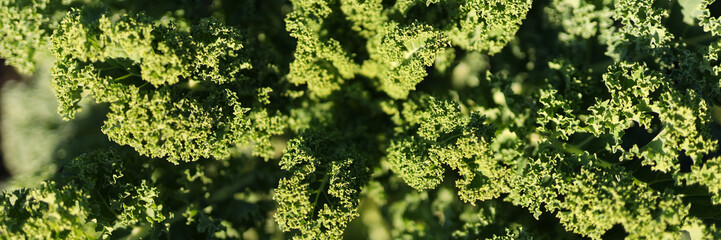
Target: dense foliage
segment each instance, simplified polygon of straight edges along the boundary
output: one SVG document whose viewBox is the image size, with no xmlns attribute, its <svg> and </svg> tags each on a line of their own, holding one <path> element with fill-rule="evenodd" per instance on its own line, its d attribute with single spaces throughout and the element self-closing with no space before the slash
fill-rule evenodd
<svg viewBox="0 0 721 240">
<path fill-rule="evenodd" d="M 0 197 L 0 239 L 220 238 L 243 239 L 656 239 L 721 239 L 721 3 L 713 0 L 247 0 L 159 0 L 150 6 L 139 0 L 0 0 L 0 58 L 26 77 L 5 84 L 0 96 L 3 159 L 12 176 L 3 182 Z"/>
</svg>

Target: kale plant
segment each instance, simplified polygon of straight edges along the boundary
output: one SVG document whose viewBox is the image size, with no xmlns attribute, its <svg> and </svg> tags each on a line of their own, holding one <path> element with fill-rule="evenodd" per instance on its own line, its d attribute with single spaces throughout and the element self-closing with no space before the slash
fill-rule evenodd
<svg viewBox="0 0 721 240">
<path fill-rule="evenodd" d="M 219 0 L 158 0 L 149 5 L 139 0 L 0 0 L 0 58 L 25 77 L 5 83 L 2 92 L 1 142 L 4 164 L 12 176 L 0 185 L 0 239 L 216 239 L 721 239 L 721 3 L 713 0 Z"/>
</svg>

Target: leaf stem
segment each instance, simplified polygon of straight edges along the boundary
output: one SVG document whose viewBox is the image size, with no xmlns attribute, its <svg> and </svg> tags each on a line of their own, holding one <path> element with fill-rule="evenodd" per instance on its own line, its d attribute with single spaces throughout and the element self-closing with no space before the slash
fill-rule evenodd
<svg viewBox="0 0 721 240">
<path fill-rule="evenodd" d="M 115 79 L 115 80 L 119 80 L 117 81 L 121 80 L 134 76 L 140 76 L 140 75 L 133 73 L 129 73 L 125 75 Z"/>
<path fill-rule="evenodd" d="M 319 200 L 320 196 L 321 195 L 323 190 L 329 181 L 329 178 L 330 174 L 326 174 L 326 175 L 321 183 L 321 185 L 317 191 L 319 191 L 318 192 L 314 200 L 313 204 L 314 210 L 317 206 L 317 204 Z"/>
</svg>

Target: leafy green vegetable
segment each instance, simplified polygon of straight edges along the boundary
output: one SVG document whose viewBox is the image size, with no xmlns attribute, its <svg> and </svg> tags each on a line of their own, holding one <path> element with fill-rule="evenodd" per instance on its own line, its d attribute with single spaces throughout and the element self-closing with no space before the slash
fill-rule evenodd
<svg viewBox="0 0 721 240">
<path fill-rule="evenodd" d="M 721 7 L 713 0 L 674 1 L 630 0 L 394 0 L 279 0 L 205 1 L 163 0 L 151 7 L 140 1 L 0 0 L 0 43 L 0 57 L 28 78 L 6 84 L 2 91 L 2 152 L 11 174 L 0 197 L 0 238 L 74 238 L 392 239 L 721 239 L 721 174 L 721 88 L 719 60 L 721 49 Z"/>
<path fill-rule="evenodd" d="M 174 27 L 155 26 L 133 18 L 122 16 L 115 23 L 103 15 L 95 21 L 77 12 L 69 13 L 54 36 L 55 55 L 59 59 L 54 71 L 54 83 L 60 103 L 59 112 L 71 119 L 77 110 L 81 94 L 88 91 L 98 102 L 111 103 L 110 112 L 102 130 L 113 141 L 136 148 L 140 153 L 153 157 L 167 157 L 171 161 L 192 161 L 202 157 L 222 157 L 228 154 L 229 147 L 252 140 L 267 141 L 267 135 L 280 131 L 274 126 L 266 126 L 263 133 L 255 130 L 277 121 L 269 118 L 263 108 L 252 112 L 240 104 L 238 93 L 253 94 L 251 79 L 241 73 L 252 68 L 250 61 L 245 59 L 241 34 L 210 20 L 203 20 L 196 26 L 192 26 L 189 33 Z"/>
</svg>

